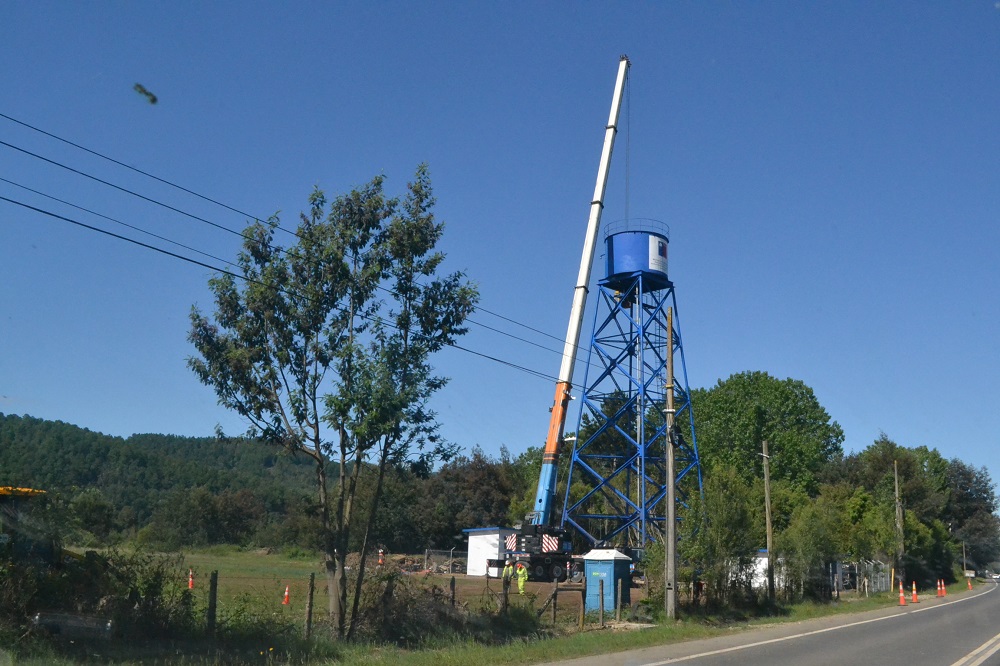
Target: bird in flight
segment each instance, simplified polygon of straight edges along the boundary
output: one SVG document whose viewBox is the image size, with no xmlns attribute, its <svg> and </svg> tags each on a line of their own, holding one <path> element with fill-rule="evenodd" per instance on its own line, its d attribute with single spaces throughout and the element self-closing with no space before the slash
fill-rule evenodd
<svg viewBox="0 0 1000 666">
<path fill-rule="evenodd" d="M 156 104 L 158 100 L 155 94 L 146 89 L 142 84 L 136 83 L 134 86 L 134 90 L 147 98 L 150 104 Z"/>
</svg>

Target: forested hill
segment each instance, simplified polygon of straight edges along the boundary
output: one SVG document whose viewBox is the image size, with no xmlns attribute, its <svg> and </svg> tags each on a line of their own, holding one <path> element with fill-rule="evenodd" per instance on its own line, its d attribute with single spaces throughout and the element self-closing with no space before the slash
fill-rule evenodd
<svg viewBox="0 0 1000 666">
<path fill-rule="evenodd" d="M 154 434 L 137 434 L 125 439 L 98 433 L 63 422 L 0 414 L 0 485 L 34 485 L 42 488 L 107 487 L 125 484 L 138 485 L 148 489 L 168 490 L 179 485 L 204 486 L 214 491 L 274 485 L 291 486 L 308 492 L 312 486 L 312 462 L 301 458 L 294 459 L 275 447 L 243 441 L 224 442 L 212 437 L 196 438 Z"/>
<path fill-rule="evenodd" d="M 136 541 L 161 549 L 225 543 L 251 547 L 316 548 L 321 541 L 317 512 L 315 468 L 312 460 L 291 457 L 278 448 L 247 440 L 230 441 L 162 435 L 135 435 L 124 440 L 61 422 L 0 414 L 0 484 L 35 487 L 48 490 L 48 503 L 62 524 L 64 541 L 77 545 L 94 546 L 123 541 Z M 387 491 L 374 530 L 376 540 L 397 552 L 418 552 L 426 548 L 452 548 L 463 528 L 506 524 L 512 497 L 523 498 L 516 511 L 523 516 L 525 502 L 530 505 L 542 453 L 539 448 L 512 462 L 505 452 L 497 461 L 477 450 L 452 460 L 434 472 L 404 465 L 392 469 L 385 480 Z M 359 477 L 358 505 L 369 506 L 375 475 L 365 471 Z M 350 547 L 360 547 L 361 530 L 355 532 Z M 327 472 L 335 478 L 336 465 Z"/>
<path fill-rule="evenodd" d="M 311 461 L 284 454 L 281 449 L 256 442 L 219 440 L 213 437 L 195 438 L 153 434 L 134 435 L 126 439 L 106 435 L 58 421 L 48 421 L 30 417 L 0 414 L 0 484 L 41 488 L 69 503 L 83 491 L 114 509 L 113 522 L 144 526 L 167 498 L 179 499 L 197 488 L 215 497 L 243 493 L 243 500 L 251 500 L 265 511 L 283 511 L 287 502 L 312 495 L 314 467 Z"/>
</svg>

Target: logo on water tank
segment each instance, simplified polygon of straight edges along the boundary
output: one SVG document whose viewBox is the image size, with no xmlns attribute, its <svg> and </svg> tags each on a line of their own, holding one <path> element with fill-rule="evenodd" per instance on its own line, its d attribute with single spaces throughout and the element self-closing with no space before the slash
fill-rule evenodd
<svg viewBox="0 0 1000 666">
<path fill-rule="evenodd" d="M 649 270 L 658 271 L 665 274 L 667 273 L 668 249 L 668 242 L 660 237 L 649 235 L 649 249 L 648 253 L 649 263 Z"/>
</svg>

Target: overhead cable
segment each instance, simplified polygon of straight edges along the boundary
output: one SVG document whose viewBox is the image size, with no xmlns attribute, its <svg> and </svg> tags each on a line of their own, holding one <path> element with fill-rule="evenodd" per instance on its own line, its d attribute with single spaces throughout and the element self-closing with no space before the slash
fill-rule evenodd
<svg viewBox="0 0 1000 666">
<path fill-rule="evenodd" d="M 0 117 L 122 167 L 259 222 L 260 218 L 231 206 L 111 157 L 0 112 Z M 245 232 L 240 232 L 113 183 L 7 142 L 0 140 L 0 144 L 35 158 L 177 213 L 246 239 Z M 0 178 L 11 184 L 128 227 L 140 232 L 208 257 L 233 265 L 233 263 L 176 241 L 160 236 L 106 216 L 31 189 L 8 180 Z M 533 327 L 477 305 L 475 309 L 554 340 L 563 342 L 562 338 Z M 469 322 L 505 336 L 560 355 L 565 353 L 490 326 L 470 318 Z M 277 228 L 293 236 L 300 237 L 298 233 L 276 224 Z M 284 253 L 288 252 L 283 248 L 269 244 L 270 249 Z M 379 287 L 385 291 L 398 296 L 388 288 Z M 576 344 L 577 349 L 584 349 Z"/>
<path fill-rule="evenodd" d="M 240 274 L 188 257 L 178 254 L 162 248 L 75 220 L 66 216 L 0 195 L 0 200 L 80 227 L 118 239 L 173 258 L 224 274 L 243 281 L 258 284 L 263 284 L 258 281 Z M 547 380 L 556 381 L 556 377 L 492 356 L 463 347 L 455 343 L 446 343 L 447 345 L 468 353 L 500 363 L 507 366 Z M 380 323 L 398 329 L 396 325 L 379 317 L 375 317 L 359 314 L 357 315 L 374 323 Z M 285 294 L 294 295 L 282 289 Z"/>
</svg>

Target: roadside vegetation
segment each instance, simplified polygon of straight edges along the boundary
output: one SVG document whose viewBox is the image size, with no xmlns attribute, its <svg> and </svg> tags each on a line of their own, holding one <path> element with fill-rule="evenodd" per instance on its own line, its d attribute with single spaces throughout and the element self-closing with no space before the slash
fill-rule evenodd
<svg viewBox="0 0 1000 666">
<path fill-rule="evenodd" d="M 777 622 L 794 622 L 830 614 L 870 610 L 896 605 L 896 596 L 884 594 L 869 598 L 845 594 L 839 602 L 810 602 L 741 609 L 684 608 L 678 622 L 664 625 L 655 605 L 660 601 L 636 589 L 639 602 L 625 616 L 639 615 L 648 622 L 624 631 L 609 628 L 616 624 L 609 613 L 604 630 L 591 614 L 583 631 L 578 630 L 578 591 L 567 592 L 555 624 L 548 613 L 536 614 L 551 584 L 532 585 L 526 598 L 513 598 L 508 614 L 501 614 L 485 592 L 485 579 L 463 579 L 454 608 L 447 596 L 448 575 L 403 574 L 393 568 L 370 577 L 363 606 L 368 618 L 358 639 L 349 643 L 335 640 L 328 624 L 317 623 L 310 641 L 303 638 L 304 601 L 298 593 L 287 606 L 281 603 L 283 587 L 290 581 L 301 581 L 319 568 L 320 554 L 308 561 L 272 554 L 217 548 L 180 557 L 107 551 L 107 569 L 118 582 L 101 590 L 102 603 L 117 607 L 129 600 L 127 612 L 117 615 L 114 636 L 83 635 L 49 636 L 29 626 L 3 633 L 3 642 L 18 664 L 73 664 L 87 662 L 130 664 L 267 664 L 279 663 L 441 665 L 479 663 L 529 664 L 541 661 L 612 652 L 717 635 Z M 218 628 L 210 637 L 205 626 L 207 585 L 200 575 L 193 590 L 187 587 L 187 572 L 193 567 L 201 573 L 206 566 L 219 573 Z M 394 580 L 392 600 L 386 605 L 385 592 L 388 580 Z M 68 605 L 77 612 L 82 608 L 76 603 Z M 46 603 L 59 605 L 51 596 Z"/>
<path fill-rule="evenodd" d="M 0 641 L 22 663 L 72 661 L 215 664 L 322 663 L 525 663 L 709 634 L 713 628 L 893 603 L 892 595 L 860 599 L 861 576 L 845 577 L 836 563 L 876 563 L 924 590 L 963 579 L 962 569 L 998 570 L 1000 531 L 994 483 L 984 467 L 947 457 L 925 443 L 899 444 L 884 433 L 859 451 L 844 452 L 844 432 L 804 382 L 759 371 L 740 372 L 691 393 L 704 485 L 680 488 L 680 623 L 628 634 L 579 631 L 570 603 L 552 623 L 541 613 L 546 591 L 537 589 L 502 613 L 487 583 L 465 583 L 453 603 L 448 581 L 421 574 L 412 566 L 426 549 L 464 552 L 462 529 L 520 524 L 533 504 L 542 458 L 541 448 L 489 456 L 473 444 L 442 440 L 431 398 L 448 380 L 434 373 L 433 354 L 460 338 L 479 298 L 474 285 L 461 273 L 446 273 L 428 170 L 421 164 L 401 198 L 387 195 L 383 176 L 332 199 L 315 189 L 295 231 L 282 236 L 279 218 L 247 225 L 235 272 L 212 277 L 213 311 L 192 308 L 188 366 L 247 426 L 247 433 L 193 439 L 160 434 L 111 437 L 58 422 L 0 413 L 0 486 L 45 489 L 45 499 L 28 512 L 13 494 L 0 509 Z M 627 613 L 654 624 L 661 622 L 663 541 L 647 545 L 638 566 L 645 574 L 644 600 Z M 780 566 L 773 598 L 762 591 L 758 556 L 766 541 L 762 443 L 768 442 L 774 561 Z M 579 435 L 600 434 L 599 446 L 614 450 L 616 431 L 583 418 Z M 312 633 L 306 640 L 302 602 L 310 573 L 315 581 Z M 205 593 L 211 570 L 220 572 L 215 625 Z M 634 433 L 636 415 L 617 410 L 617 430 Z M 555 495 L 576 500 L 589 491 L 578 480 Z M 112 623 L 107 636 L 91 636 L 101 621 Z M 379 549 L 390 554 L 385 566 L 375 564 Z M 38 612 L 52 616 L 48 624 L 32 621 Z M 856 598 L 839 595 L 846 581 Z M 563 485 L 570 456 L 561 458 Z M 659 405 L 646 419 L 663 418 Z"/>
</svg>

